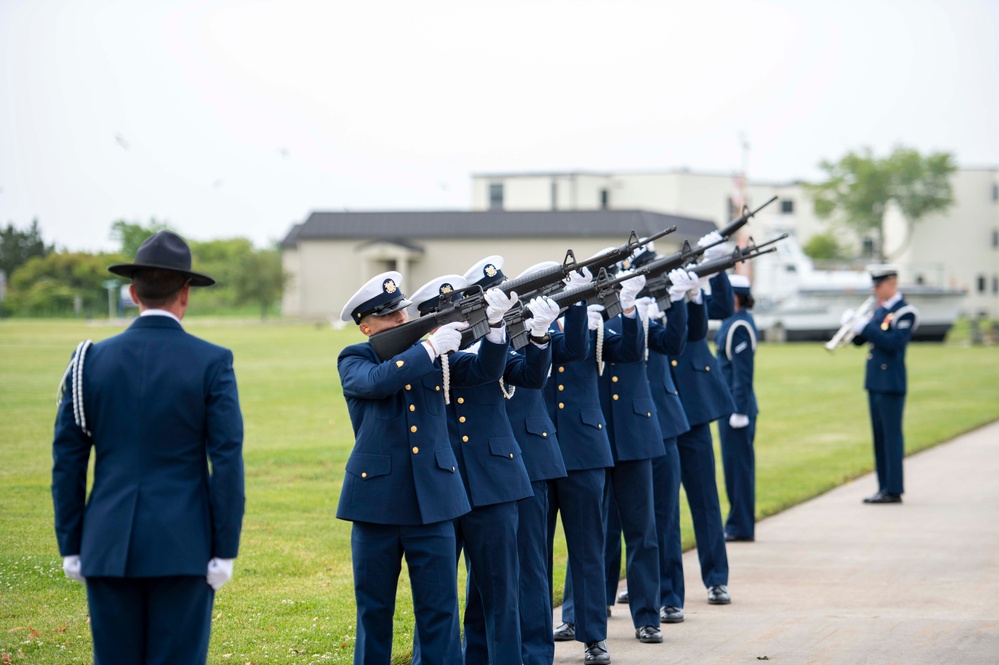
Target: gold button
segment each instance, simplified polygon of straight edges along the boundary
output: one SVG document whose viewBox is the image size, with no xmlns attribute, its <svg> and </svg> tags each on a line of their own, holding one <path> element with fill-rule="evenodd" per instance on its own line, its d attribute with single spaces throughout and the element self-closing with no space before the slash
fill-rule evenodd
<svg viewBox="0 0 999 665">
<path fill-rule="evenodd" d="M 565 370 L 564 366 L 560 366 L 558 369 L 559 374 L 560 373 L 563 373 Z"/>
<path fill-rule="evenodd" d="M 564 403 L 559 403 L 558 408 L 560 409 L 564 409 L 565 407 Z"/>
<path fill-rule="evenodd" d="M 404 389 L 408 391 L 411 390 L 411 386 L 410 384 L 406 384 Z"/>
<path fill-rule="evenodd" d="M 564 385 L 559 385 L 557 389 L 559 390 L 557 391 L 563 391 L 564 389 Z"/>
<path fill-rule="evenodd" d="M 705 366 L 705 371 L 710 371 L 710 366 Z"/>
<path fill-rule="evenodd" d="M 414 454 L 418 454 L 419 450 L 419 448 L 415 446 L 412 449 L 412 453 Z"/>
<path fill-rule="evenodd" d="M 602 429 L 602 424 L 598 424 L 598 429 Z"/>
<path fill-rule="evenodd" d="M 881 367 L 882 370 L 886 370 L 887 368 L 887 364 L 882 364 Z"/>
<path fill-rule="evenodd" d="M 867 357 L 868 360 L 873 359 L 873 355 L 872 354 L 868 354 Z"/>
<path fill-rule="evenodd" d="M 464 403 L 464 399 L 461 397 L 459 397 L 457 401 L 459 404 L 463 404 Z"/>
<path fill-rule="evenodd" d="M 547 432 L 543 432 L 542 435 L 543 437 L 547 437 Z"/>
<path fill-rule="evenodd" d="M 509 456 L 511 460 L 512 458 L 513 460 L 514 456 L 512 453 Z"/>
<path fill-rule="evenodd" d="M 675 367 L 676 366 L 678 365 L 678 361 L 676 360 L 672 360 L 671 363 L 671 365 Z"/>
<path fill-rule="evenodd" d="M 440 391 L 440 386 L 435 386 L 435 391 Z"/>
<path fill-rule="evenodd" d="M 410 404 L 409 409 L 413 413 L 416 409 L 415 405 L 411 405 Z"/>
<path fill-rule="evenodd" d="M 451 470 L 452 470 L 453 473 L 456 470 L 454 466 L 453 465 Z"/>
<path fill-rule="evenodd" d="M 616 383 L 617 381 L 618 383 L 618 378 L 617 376 L 613 376 L 612 378 L 611 376 L 611 381 Z"/>
<path fill-rule="evenodd" d="M 410 427 L 410 429 L 412 433 L 416 433 L 418 429 L 416 425 Z"/>
<path fill-rule="evenodd" d="M 616 401 L 619 399 L 619 395 L 615 394 L 611 396 L 614 401 Z"/>
<path fill-rule="evenodd" d="M 462 416 L 458 418 L 460 423 L 465 423 L 466 421 L 466 417 Z"/>
<path fill-rule="evenodd" d="M 464 442 L 468 442 L 469 438 L 467 435 L 463 435 L 465 436 L 462 436 L 462 441 Z"/>
<path fill-rule="evenodd" d="M 647 417 L 651 417 L 651 412 L 647 412 Z"/>
<path fill-rule="evenodd" d="M 678 391 L 674 391 L 674 395 L 678 395 L 679 394 Z"/>
<path fill-rule="evenodd" d="M 362 472 L 361 476 L 362 478 L 366 478 L 367 477 L 367 473 L 366 472 Z"/>
</svg>

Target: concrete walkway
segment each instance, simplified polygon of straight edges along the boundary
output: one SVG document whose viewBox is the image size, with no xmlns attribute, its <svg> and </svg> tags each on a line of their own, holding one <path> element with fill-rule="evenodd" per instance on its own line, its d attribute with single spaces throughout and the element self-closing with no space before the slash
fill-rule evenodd
<svg viewBox="0 0 999 665">
<path fill-rule="evenodd" d="M 663 626 L 664 644 L 639 644 L 626 608 L 617 604 L 609 621 L 608 648 L 614 665 L 655 663 L 708 665 L 768 662 L 790 664 L 999 664 L 999 421 L 905 460 L 906 492 L 902 505 L 863 505 L 861 499 L 875 492 L 877 483 L 871 475 L 762 521 L 756 527 L 756 543 L 729 543 L 731 606 L 708 606 L 695 551 L 685 553 L 686 622 Z M 582 663 L 583 647 L 579 642 L 556 643 L 555 663 Z M 559 624 L 560 609 L 555 609 L 555 626 Z"/>
</svg>

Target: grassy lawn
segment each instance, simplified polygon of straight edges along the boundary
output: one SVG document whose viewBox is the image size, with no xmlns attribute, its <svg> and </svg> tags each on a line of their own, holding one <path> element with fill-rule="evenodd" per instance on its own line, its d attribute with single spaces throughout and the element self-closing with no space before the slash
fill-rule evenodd
<svg viewBox="0 0 999 665">
<path fill-rule="evenodd" d="M 342 347 L 359 339 L 358 332 L 319 326 L 192 318 L 185 323 L 191 332 L 234 350 L 246 430 L 247 511 L 235 578 L 217 595 L 209 663 L 310 663 L 351 661 L 355 628 L 348 524 L 334 518 L 345 462 L 353 442 L 336 370 L 336 355 Z M 91 663 L 85 589 L 63 577 L 54 536 L 50 491 L 51 439 L 57 385 L 73 348 L 82 339 L 100 340 L 118 332 L 122 326 L 54 320 L 0 320 L 0 650 L 4 663 Z M 757 358 L 757 391 L 761 409 L 757 432 L 757 511 L 762 518 L 870 471 L 873 464 L 863 380 L 864 351 L 852 347 L 829 354 L 818 343 L 760 346 Z M 999 418 L 999 348 L 971 347 L 959 341 L 941 345 L 912 345 L 909 352 L 910 390 L 906 411 L 907 450 L 912 453 Z M 412 639 L 412 611 L 404 568 L 396 619 L 395 661 L 403 663 Z M 565 559 L 564 543 L 557 542 L 556 588 L 561 588 Z M 685 547 L 694 544 L 689 516 L 683 505 Z"/>
</svg>

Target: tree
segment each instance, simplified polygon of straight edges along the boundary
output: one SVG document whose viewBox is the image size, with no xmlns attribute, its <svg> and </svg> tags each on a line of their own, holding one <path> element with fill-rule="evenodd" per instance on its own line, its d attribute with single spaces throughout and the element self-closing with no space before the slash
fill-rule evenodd
<svg viewBox="0 0 999 665">
<path fill-rule="evenodd" d="M 81 310 L 88 316 L 102 314 L 107 315 L 107 293 L 102 283 L 111 277 L 107 271 L 107 265 L 123 262 L 123 258 L 117 254 L 113 255 L 66 252 L 54 252 L 42 257 L 33 257 L 19 269 L 11 280 L 8 299 L 11 310 L 19 315 L 67 315 Z"/>
<path fill-rule="evenodd" d="M 951 153 L 933 153 L 925 157 L 913 149 L 899 146 L 886 158 L 875 157 L 870 148 L 863 148 L 859 154 L 850 151 L 836 163 L 824 161 L 819 165 L 829 177 L 823 182 L 805 185 L 806 191 L 814 198 L 815 214 L 824 220 L 834 216 L 862 236 L 874 233 L 877 239 L 877 251 L 882 261 L 886 259 L 886 249 L 884 245 L 884 216 L 889 204 L 894 201 L 906 221 L 907 234 L 901 246 L 894 249 L 893 254 L 898 254 L 907 246 L 915 223 L 932 212 L 942 212 L 954 203 L 949 178 L 956 169 Z"/>
<path fill-rule="evenodd" d="M 254 303 L 259 305 L 262 319 L 266 318 L 268 309 L 281 297 L 286 280 L 282 265 L 280 252 L 274 249 L 254 250 L 244 257 L 234 275 L 233 285 L 238 304 Z"/>
<path fill-rule="evenodd" d="M 53 246 L 46 246 L 43 240 L 37 219 L 35 219 L 27 231 L 20 231 L 10 224 L 0 232 L 0 270 L 5 271 L 8 281 L 12 278 L 15 271 L 30 259 L 36 257 L 44 257 L 53 251 Z"/>
<path fill-rule="evenodd" d="M 840 260 L 846 258 L 847 253 L 834 234 L 830 232 L 813 235 L 803 248 L 804 253 L 813 259 L 829 261 Z"/>
<path fill-rule="evenodd" d="M 140 245 L 153 234 L 161 230 L 170 230 L 167 224 L 151 219 L 148 226 L 128 222 L 124 220 L 119 220 L 112 223 L 110 233 L 110 238 L 119 241 L 121 254 L 129 259 L 129 261 L 133 260 Z"/>
</svg>

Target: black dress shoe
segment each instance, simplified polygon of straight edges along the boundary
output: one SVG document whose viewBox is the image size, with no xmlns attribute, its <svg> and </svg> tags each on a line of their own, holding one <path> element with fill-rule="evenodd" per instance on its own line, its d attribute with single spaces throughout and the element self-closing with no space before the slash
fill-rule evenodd
<svg viewBox="0 0 999 665">
<path fill-rule="evenodd" d="M 682 608 L 671 606 L 664 606 L 660 608 L 660 618 L 662 623 L 679 623 L 684 621 L 684 613 Z"/>
<path fill-rule="evenodd" d="M 727 604 L 731 604 L 731 598 L 726 585 L 716 585 L 708 588 L 708 603 L 716 605 Z"/>
<path fill-rule="evenodd" d="M 879 499 L 882 495 L 884 493 L 880 490 L 873 495 L 872 495 L 863 499 L 863 503 L 872 503 Z"/>
<path fill-rule="evenodd" d="M 571 641 L 575 639 L 575 628 L 573 623 L 564 622 L 553 631 L 553 635 L 554 641 Z"/>
<path fill-rule="evenodd" d="M 725 538 L 725 542 L 754 542 L 755 540 L 754 536 L 739 536 L 726 533 Z"/>
<path fill-rule="evenodd" d="M 629 604 L 629 596 L 627 586 L 618 594 L 617 599 L 616 599 L 618 603 L 625 604 Z"/>
<path fill-rule="evenodd" d="M 865 500 L 866 503 L 875 504 L 883 504 L 902 503 L 901 495 L 884 493 L 879 492 L 878 494 Z"/>
<path fill-rule="evenodd" d="M 643 627 L 636 629 L 636 638 L 643 643 L 661 643 L 663 640 L 662 634 L 658 627 L 650 626 L 643 626 Z"/>
<path fill-rule="evenodd" d="M 584 663 L 610 664 L 611 660 L 605 642 L 603 640 L 586 643 L 584 654 Z"/>
</svg>

